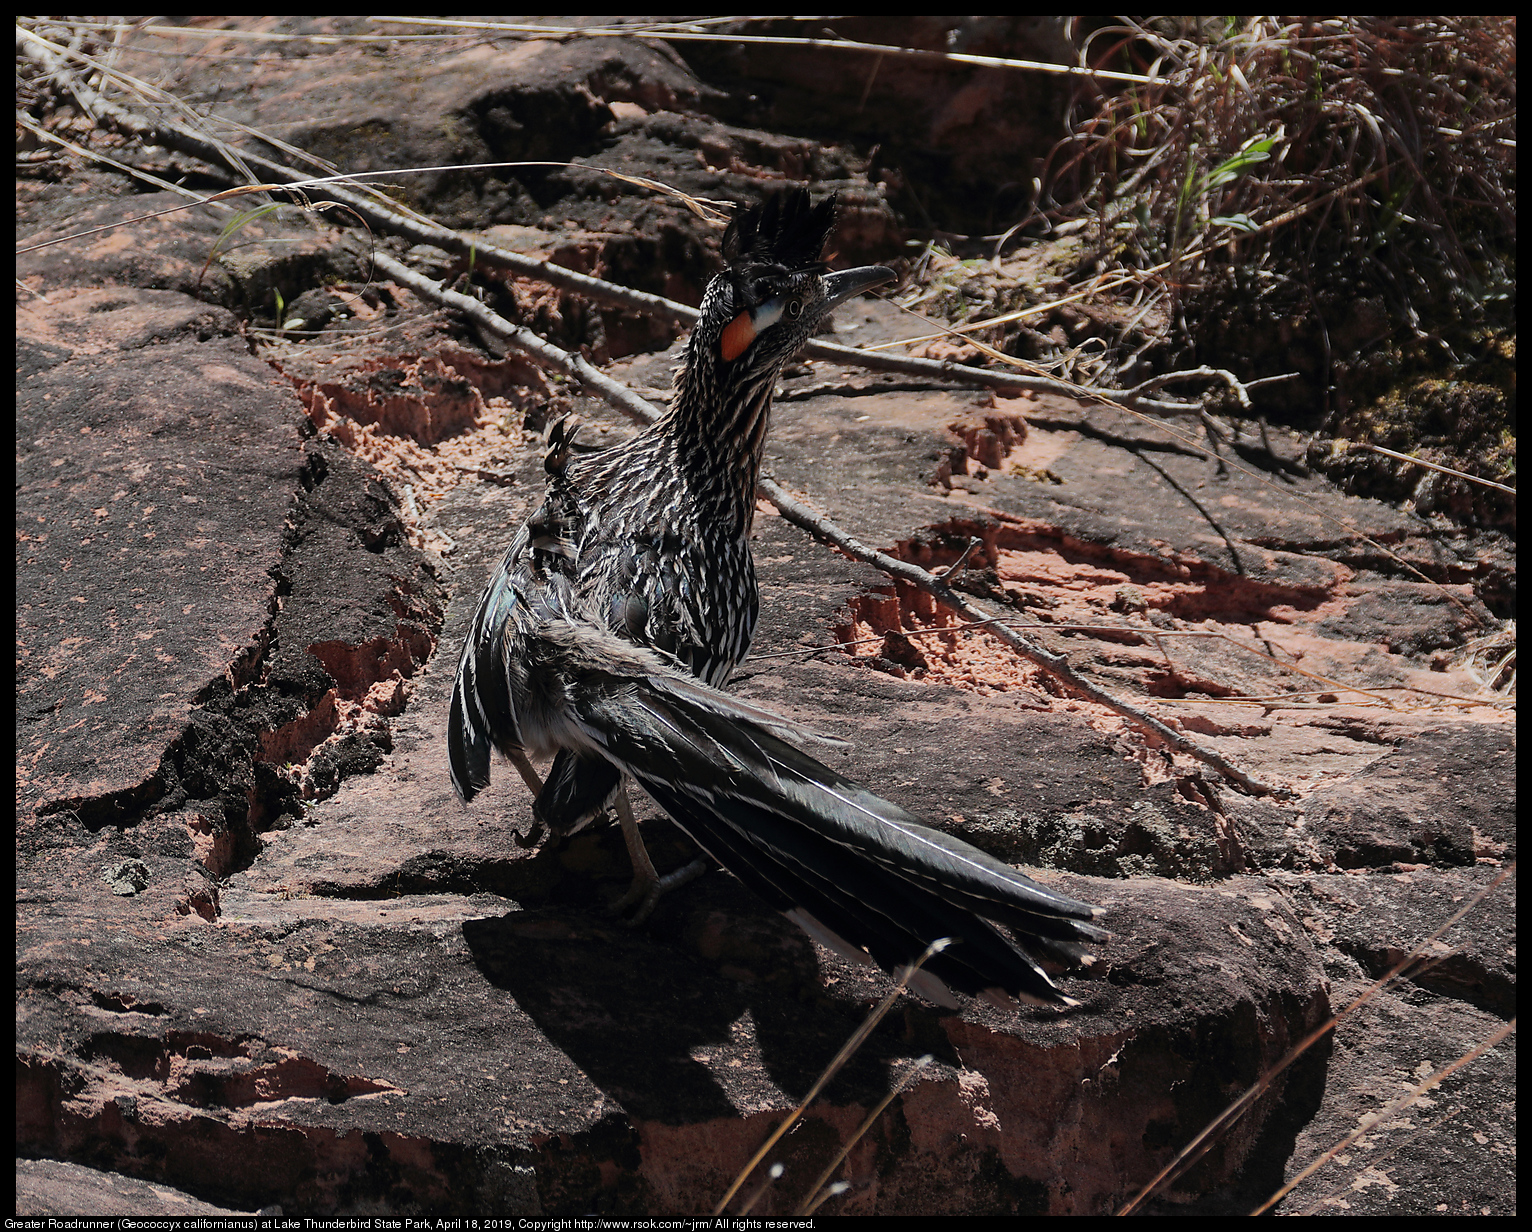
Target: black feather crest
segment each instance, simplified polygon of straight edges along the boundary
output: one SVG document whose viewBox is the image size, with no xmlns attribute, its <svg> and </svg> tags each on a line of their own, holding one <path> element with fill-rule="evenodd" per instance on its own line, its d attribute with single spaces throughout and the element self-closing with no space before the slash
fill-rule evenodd
<svg viewBox="0 0 1532 1232">
<path fill-rule="evenodd" d="M 836 197 L 833 193 L 815 206 L 811 205 L 808 190 L 794 189 L 769 197 L 762 203 L 737 212 L 725 232 L 721 250 L 731 271 L 747 276 L 765 272 L 761 266 L 785 273 L 820 269 L 823 249 L 834 226 Z"/>
</svg>

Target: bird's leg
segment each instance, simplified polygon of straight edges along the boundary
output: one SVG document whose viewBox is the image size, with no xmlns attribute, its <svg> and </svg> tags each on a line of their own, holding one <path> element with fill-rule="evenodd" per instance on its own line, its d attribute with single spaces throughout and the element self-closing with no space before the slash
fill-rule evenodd
<svg viewBox="0 0 1532 1232">
<path fill-rule="evenodd" d="M 534 797 L 538 796 L 543 788 L 543 782 L 523 750 L 513 749 L 510 753 L 510 758 Z"/>
<path fill-rule="evenodd" d="M 510 752 L 511 759 L 535 799 L 543 790 L 543 783 L 530 761 L 522 750 L 516 749 Z M 541 821 L 534 817 L 534 825 L 525 837 L 518 834 L 513 835 L 513 841 L 523 849 L 528 849 L 538 844 L 547 832 Z"/>
<path fill-rule="evenodd" d="M 620 914 L 637 901 L 641 905 L 627 924 L 635 928 L 647 918 L 663 893 L 692 880 L 706 870 L 706 861 L 700 857 L 682 868 L 662 878 L 657 873 L 640 834 L 632 809 L 625 779 L 619 788 L 613 801 L 634 870 L 634 878 L 629 890 L 611 906 L 612 914 Z"/>
</svg>

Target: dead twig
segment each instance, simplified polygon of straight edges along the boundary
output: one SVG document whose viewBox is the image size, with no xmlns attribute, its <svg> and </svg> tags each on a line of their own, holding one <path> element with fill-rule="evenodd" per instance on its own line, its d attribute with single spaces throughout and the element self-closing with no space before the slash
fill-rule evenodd
<svg viewBox="0 0 1532 1232">
<path fill-rule="evenodd" d="M 1248 393 L 1248 386 L 1229 370 L 1202 365 L 1196 368 L 1161 373 L 1125 391 L 1119 397 L 1124 400 L 1130 400 L 1150 391 L 1159 389 L 1169 384 L 1190 379 L 1208 379 L 1222 381 L 1229 387 L 1245 412 L 1254 415 L 1254 409 Z M 1262 383 L 1295 378 L 1300 374 L 1290 373 L 1277 377 L 1262 378 Z M 1195 408 L 1188 413 L 1198 413 Z"/>
<path fill-rule="evenodd" d="M 971 536 L 968 543 L 956 561 L 937 575 L 940 580 L 945 581 L 954 576 L 962 567 L 975 548 L 982 545 L 982 539 L 977 536 Z"/>
</svg>

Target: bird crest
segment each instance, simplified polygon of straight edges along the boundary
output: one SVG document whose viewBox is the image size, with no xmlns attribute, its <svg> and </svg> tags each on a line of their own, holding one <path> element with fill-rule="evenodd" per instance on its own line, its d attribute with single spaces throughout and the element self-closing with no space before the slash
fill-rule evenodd
<svg viewBox="0 0 1532 1232">
<path fill-rule="evenodd" d="M 821 254 L 834 226 L 836 196 L 832 193 L 816 206 L 811 205 L 808 190 L 793 189 L 769 197 L 762 203 L 737 212 L 728 225 L 721 246 L 729 270 L 745 281 L 771 274 L 785 274 L 822 269 Z"/>
</svg>

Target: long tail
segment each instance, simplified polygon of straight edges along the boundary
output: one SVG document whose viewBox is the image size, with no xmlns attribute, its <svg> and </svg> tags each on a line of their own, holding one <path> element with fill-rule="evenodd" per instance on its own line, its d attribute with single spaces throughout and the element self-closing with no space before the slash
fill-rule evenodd
<svg viewBox="0 0 1532 1232">
<path fill-rule="evenodd" d="M 1054 985 L 1040 962 L 1077 963 L 1106 934 L 1089 923 L 1101 910 L 1049 890 L 974 847 L 933 829 L 787 742 L 805 733 L 780 717 L 666 669 L 645 651 L 601 634 L 593 640 L 565 625 L 575 636 L 528 640 L 556 658 L 562 708 L 585 748 L 631 776 L 720 864 L 816 938 L 846 955 L 893 969 L 909 962 L 939 937 L 959 942 L 925 964 L 933 979 L 915 981 L 916 989 L 939 1003 L 956 1005 L 944 984 L 972 994 L 1010 993 L 1033 1003 L 1072 1004 Z"/>
</svg>

